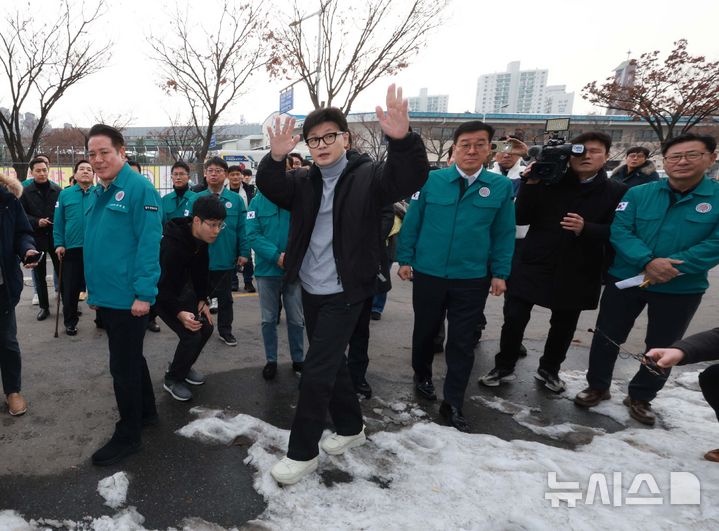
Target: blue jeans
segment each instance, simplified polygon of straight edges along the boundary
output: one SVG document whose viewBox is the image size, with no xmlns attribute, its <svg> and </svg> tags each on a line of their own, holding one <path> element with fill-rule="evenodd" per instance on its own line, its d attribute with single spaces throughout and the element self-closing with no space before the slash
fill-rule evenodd
<svg viewBox="0 0 719 531">
<path fill-rule="evenodd" d="M 288 284 L 283 281 L 282 277 L 264 277 L 256 277 L 261 313 L 261 327 L 267 362 L 277 362 L 278 341 L 277 336 L 277 321 L 281 296 L 286 313 L 288 338 L 292 362 L 302 362 L 304 358 L 304 322 L 301 289 L 300 282 Z"/>
<path fill-rule="evenodd" d="M 375 312 L 381 314 L 383 313 L 384 308 L 386 304 L 387 296 L 387 292 L 379 293 L 373 296 L 371 312 Z"/>
</svg>

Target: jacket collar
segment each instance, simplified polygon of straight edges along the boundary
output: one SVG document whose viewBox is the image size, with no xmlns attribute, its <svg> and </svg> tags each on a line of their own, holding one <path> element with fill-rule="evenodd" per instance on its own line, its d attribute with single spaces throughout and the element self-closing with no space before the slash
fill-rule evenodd
<svg viewBox="0 0 719 531">
<path fill-rule="evenodd" d="M 692 195 L 709 196 L 714 196 L 714 186 L 709 178 L 705 175 L 695 189 L 690 192 Z M 669 185 L 669 179 L 661 179 L 661 188 L 666 190 L 669 192 L 673 192 Z"/>
</svg>

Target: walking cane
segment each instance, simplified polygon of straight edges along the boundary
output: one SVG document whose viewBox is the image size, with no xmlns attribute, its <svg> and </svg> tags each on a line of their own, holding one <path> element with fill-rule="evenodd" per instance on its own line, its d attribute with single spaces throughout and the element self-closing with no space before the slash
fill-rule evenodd
<svg viewBox="0 0 719 531">
<path fill-rule="evenodd" d="M 54 338 L 58 338 L 59 315 L 62 285 L 63 260 L 63 256 L 58 256 L 59 262 L 59 271 L 58 276 L 59 280 L 58 284 L 58 288 L 56 296 L 57 301 L 56 306 L 56 314 L 55 327 Z"/>
</svg>

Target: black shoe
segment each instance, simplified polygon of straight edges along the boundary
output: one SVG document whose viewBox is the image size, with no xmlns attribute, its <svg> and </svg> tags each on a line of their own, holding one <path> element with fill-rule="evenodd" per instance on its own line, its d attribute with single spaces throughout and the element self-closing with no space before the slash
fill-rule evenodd
<svg viewBox="0 0 719 531">
<path fill-rule="evenodd" d="M 439 354 L 443 352 L 444 352 L 444 348 L 443 343 L 433 343 L 433 351 L 432 349 L 433 354 Z"/>
<path fill-rule="evenodd" d="M 271 380 L 275 378 L 277 371 L 277 362 L 267 362 L 264 368 L 263 367 L 262 375 L 265 380 Z"/>
<path fill-rule="evenodd" d="M 466 421 L 461 410 L 444 401 L 443 401 L 439 409 L 440 413 L 450 425 L 454 427 L 459 431 L 467 433 L 470 431 L 469 426 Z"/>
<path fill-rule="evenodd" d="M 76 314 L 77 316 L 81 316 L 82 315 L 82 311 L 78 310 L 77 310 Z"/>
<path fill-rule="evenodd" d="M 356 393 L 361 396 L 368 400 L 372 397 L 372 390 L 370 386 L 366 380 L 362 378 L 362 381 L 354 384 L 354 388 Z"/>
<path fill-rule="evenodd" d="M 526 358 L 528 353 L 526 347 L 522 344 L 521 343 L 518 354 L 520 358 Z"/>
<path fill-rule="evenodd" d="M 234 292 L 239 292 L 239 285 L 237 284 L 233 284 L 231 288 L 231 291 Z"/>
<path fill-rule="evenodd" d="M 73 336 L 77 335 L 78 331 L 76 327 L 72 326 L 68 326 L 70 327 L 66 327 L 65 331 L 68 336 Z"/>
<path fill-rule="evenodd" d="M 418 394 L 423 398 L 433 401 L 437 399 L 435 388 L 431 379 L 432 378 L 427 378 L 420 381 L 415 380 L 415 389 Z"/>
<path fill-rule="evenodd" d="M 226 333 L 228 334 L 220 334 L 220 338 L 223 342 L 229 346 L 237 346 L 238 343 L 234 335 L 230 333 Z"/>
<path fill-rule="evenodd" d="M 244 288 L 245 292 L 250 293 L 255 293 L 256 291 L 256 289 L 252 283 L 253 282 L 248 282 L 250 283 L 245 283 Z"/>
<path fill-rule="evenodd" d="M 104 329 L 104 326 L 101 320 L 99 318 L 94 320 L 95 324 L 97 329 Z"/>
<path fill-rule="evenodd" d="M 156 321 L 157 320 L 153 319 L 148 321 L 147 330 L 154 332 L 160 332 L 160 327 Z"/>
<path fill-rule="evenodd" d="M 294 372 L 299 374 L 299 373 L 303 372 L 304 362 L 293 362 L 292 365 L 292 369 Z"/>
<path fill-rule="evenodd" d="M 377 321 L 381 320 L 382 315 L 380 312 L 372 311 L 370 315 L 371 320 L 373 320 Z"/>
<path fill-rule="evenodd" d="M 38 313 L 36 317 L 38 321 L 42 321 L 46 319 L 50 314 L 50 313 L 49 309 L 43 308 L 41 308 Z"/>
<path fill-rule="evenodd" d="M 110 441 L 98 450 L 92 456 L 92 463 L 97 466 L 106 466 L 114 464 L 122 460 L 126 457 L 139 451 L 141 447 L 140 441 L 134 442 L 120 441 L 113 437 Z"/>
</svg>

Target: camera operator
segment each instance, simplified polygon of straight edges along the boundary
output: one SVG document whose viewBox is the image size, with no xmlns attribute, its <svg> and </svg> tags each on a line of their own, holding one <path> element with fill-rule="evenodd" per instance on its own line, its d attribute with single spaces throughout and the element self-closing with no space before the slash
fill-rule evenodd
<svg viewBox="0 0 719 531">
<path fill-rule="evenodd" d="M 226 211 L 223 202 L 213 195 L 199 197 L 193 202 L 193 217 L 171 219 L 166 223 L 160 249 L 160 259 L 161 273 L 155 311 L 180 338 L 172 361 L 165 375 L 164 388 L 175 400 L 186 401 L 192 399 L 192 393 L 186 384 L 201 385 L 205 383 L 204 377 L 192 368 L 213 330 L 211 315 L 207 304 L 208 290 L 209 266 L 208 245 L 216 240 L 225 223 Z"/>
<path fill-rule="evenodd" d="M 572 340 L 581 310 L 597 308 L 601 284 L 601 276 L 607 261 L 609 230 L 616 206 L 627 189 L 624 185 L 609 180 L 604 169 L 611 144 L 610 136 L 599 132 L 589 132 L 571 139 L 572 151 L 567 168 L 557 181 L 543 182 L 536 178 L 530 166 L 525 174 L 529 177 L 521 184 L 516 201 L 516 220 L 519 225 L 530 225 L 519 259 L 515 261 L 508 283 L 499 352 L 495 358 L 495 368 L 478 380 L 482 384 L 493 387 L 515 379 L 514 371 L 525 329 L 530 319 L 532 308 L 535 304 L 552 310 L 548 336 L 535 378 L 545 382 L 546 387 L 557 393 L 564 391 L 565 386 L 558 373 Z"/>
</svg>

